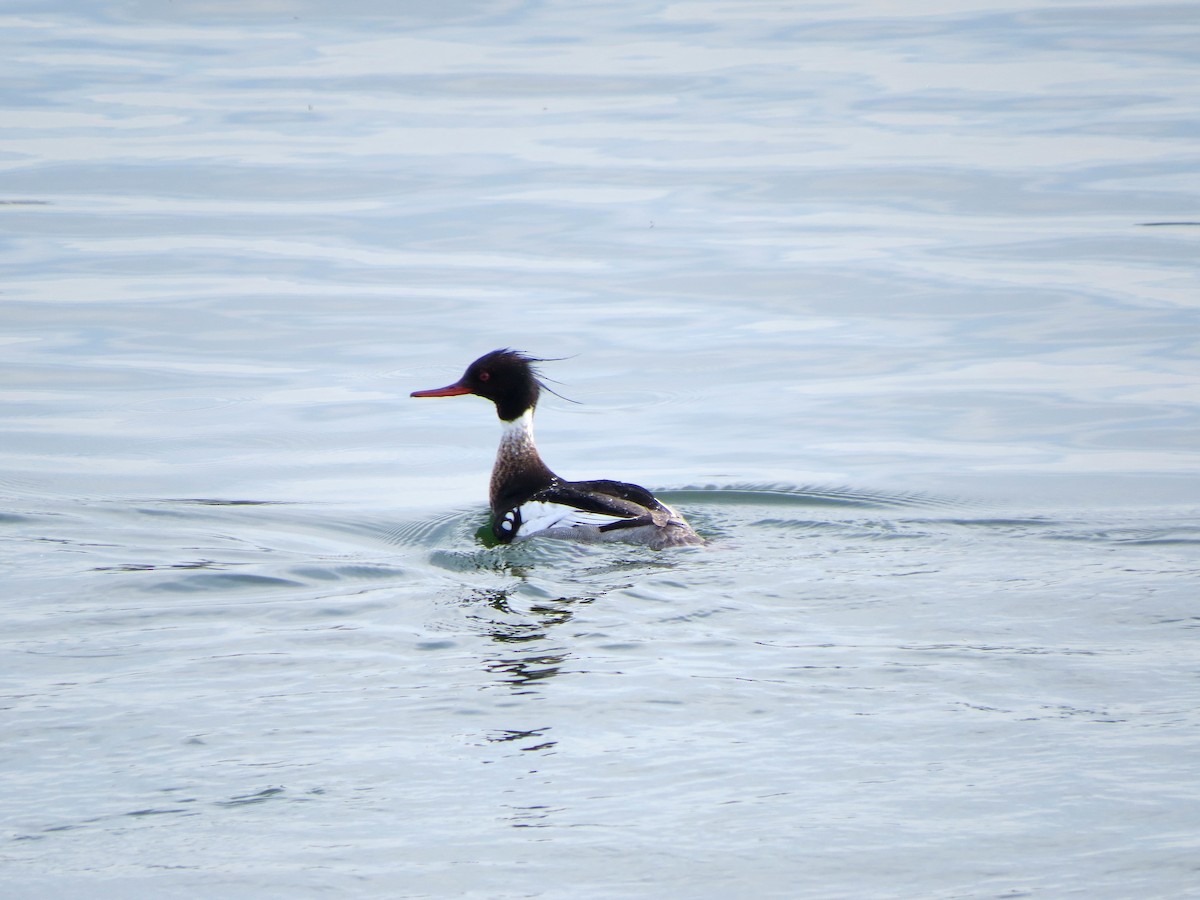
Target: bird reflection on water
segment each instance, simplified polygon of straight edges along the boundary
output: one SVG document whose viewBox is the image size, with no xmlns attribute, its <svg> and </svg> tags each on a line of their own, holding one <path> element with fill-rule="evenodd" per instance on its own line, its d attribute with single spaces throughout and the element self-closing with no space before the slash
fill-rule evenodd
<svg viewBox="0 0 1200 900">
<path fill-rule="evenodd" d="M 549 647 L 545 644 L 552 629 L 573 620 L 573 604 L 591 602 L 591 598 L 562 598 L 552 601 L 539 601 L 526 610 L 514 609 L 512 598 L 515 591 L 502 589 L 473 590 L 463 601 L 463 605 L 474 610 L 470 617 L 476 621 L 493 643 L 496 652 L 481 659 L 482 667 L 494 680 L 496 686 L 508 688 L 514 696 L 536 695 L 548 680 L 562 673 L 571 654 L 561 646 Z M 541 725 L 536 727 L 513 727 L 490 731 L 484 737 L 489 744 L 511 744 L 522 751 L 548 751 L 558 743 L 546 737 L 552 726 Z"/>
<path fill-rule="evenodd" d="M 554 677 L 562 671 L 569 654 L 563 647 L 547 647 L 543 642 L 549 638 L 551 629 L 569 622 L 574 617 L 573 604 L 591 602 L 591 598 L 562 598 L 552 601 L 540 601 L 524 610 L 514 609 L 511 590 L 499 589 L 474 590 L 463 604 L 476 610 L 470 617 L 480 623 L 499 651 L 497 655 L 482 659 L 484 669 L 516 694 L 536 693 L 538 683 Z"/>
</svg>

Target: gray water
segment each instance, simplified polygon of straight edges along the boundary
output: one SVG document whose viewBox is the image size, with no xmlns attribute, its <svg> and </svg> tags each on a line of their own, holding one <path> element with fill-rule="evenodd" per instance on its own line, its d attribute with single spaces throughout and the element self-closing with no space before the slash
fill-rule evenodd
<svg viewBox="0 0 1200 900">
<path fill-rule="evenodd" d="M 1200 517 L 1200 76 L 1200 22 L 1191 3 L 652 3 L 111 2 L 10 2 L 0 16 L 0 344 L 0 609 L 0 873 L 6 897 L 1188 898 L 1200 883 Z M 498 426 L 480 399 L 409 400 L 408 392 L 451 382 L 476 355 L 506 345 L 541 356 L 558 392 L 538 410 L 542 454 L 566 478 L 614 477 L 654 487 L 712 540 L 706 549 L 665 552 L 544 542 L 490 550 L 478 540 Z"/>
</svg>

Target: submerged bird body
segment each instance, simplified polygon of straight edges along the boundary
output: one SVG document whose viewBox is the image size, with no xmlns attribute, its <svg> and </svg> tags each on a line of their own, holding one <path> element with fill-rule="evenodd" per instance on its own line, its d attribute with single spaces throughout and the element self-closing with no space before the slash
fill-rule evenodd
<svg viewBox="0 0 1200 900">
<path fill-rule="evenodd" d="M 619 541 L 645 544 L 656 549 L 705 543 L 679 514 L 639 486 L 611 480 L 567 481 L 554 474 L 540 457 L 533 437 L 533 414 L 542 385 L 533 364 L 538 361 L 513 350 L 495 350 L 472 363 L 459 381 L 443 388 L 413 392 L 413 397 L 438 397 L 474 394 L 494 401 L 503 430 L 489 487 L 493 535 L 503 543 L 523 540 L 534 535 L 588 541 Z"/>
</svg>

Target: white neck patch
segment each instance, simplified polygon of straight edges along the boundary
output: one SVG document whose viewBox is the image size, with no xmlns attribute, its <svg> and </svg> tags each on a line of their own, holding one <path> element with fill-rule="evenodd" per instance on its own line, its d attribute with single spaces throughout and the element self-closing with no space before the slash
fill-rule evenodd
<svg viewBox="0 0 1200 900">
<path fill-rule="evenodd" d="M 502 420 L 502 434 L 500 442 L 500 454 L 506 456 L 521 456 L 534 448 L 533 425 L 533 410 L 527 410 L 515 420 L 507 421 Z"/>
</svg>

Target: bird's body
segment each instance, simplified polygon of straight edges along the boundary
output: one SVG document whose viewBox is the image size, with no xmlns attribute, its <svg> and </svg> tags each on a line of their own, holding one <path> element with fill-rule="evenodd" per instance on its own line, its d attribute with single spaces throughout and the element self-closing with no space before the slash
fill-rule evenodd
<svg viewBox="0 0 1200 900">
<path fill-rule="evenodd" d="M 542 385 L 533 364 L 538 361 L 512 350 L 496 350 L 473 362 L 459 381 L 444 388 L 413 392 L 414 398 L 475 394 L 494 401 L 503 429 L 489 488 L 493 535 L 503 544 L 537 536 L 596 542 L 618 541 L 644 544 L 654 549 L 704 544 L 704 540 L 691 529 L 685 519 L 643 487 L 611 480 L 567 481 L 554 474 L 540 457 L 533 437 L 533 414 Z"/>
</svg>

